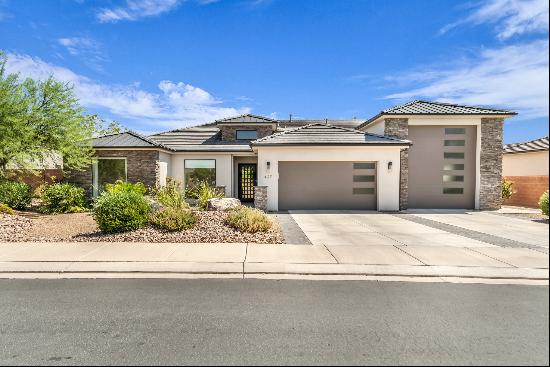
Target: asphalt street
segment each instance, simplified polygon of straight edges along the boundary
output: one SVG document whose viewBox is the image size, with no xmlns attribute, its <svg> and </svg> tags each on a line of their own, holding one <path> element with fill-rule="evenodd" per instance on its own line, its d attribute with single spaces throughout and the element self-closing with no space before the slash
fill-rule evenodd
<svg viewBox="0 0 550 367">
<path fill-rule="evenodd" d="M 67 280 L 0 280 L 0 364 L 93 365 L 230 364 L 466 364 L 549 365 L 549 295 L 547 286 L 351 281 L 245 280 L 110 279 L 106 280 Z"/>
</svg>

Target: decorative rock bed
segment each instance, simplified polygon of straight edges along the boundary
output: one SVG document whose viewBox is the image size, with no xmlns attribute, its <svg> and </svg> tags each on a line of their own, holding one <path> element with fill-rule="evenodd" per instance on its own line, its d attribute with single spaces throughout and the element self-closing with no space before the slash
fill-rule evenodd
<svg viewBox="0 0 550 367">
<path fill-rule="evenodd" d="M 242 233 L 225 224 L 224 219 L 229 214 L 219 211 L 198 211 L 199 220 L 193 228 L 184 231 L 172 232 L 161 230 L 149 226 L 135 231 L 115 234 L 105 234 L 99 231 L 89 214 L 81 214 L 78 218 L 71 214 L 55 216 L 38 216 L 32 219 L 19 215 L 10 215 L 0 214 L 0 242 L 12 242 L 35 241 L 51 242 L 58 241 L 85 242 L 167 242 L 202 243 L 284 243 L 284 239 L 278 223 L 274 221 L 272 228 L 268 232 L 248 233 Z M 71 218 L 76 218 L 81 224 L 84 218 L 90 223 L 87 230 L 82 230 L 76 233 L 62 235 L 62 231 L 56 231 L 54 227 L 47 231 L 41 228 L 39 220 L 48 220 L 48 226 L 71 226 Z"/>
</svg>

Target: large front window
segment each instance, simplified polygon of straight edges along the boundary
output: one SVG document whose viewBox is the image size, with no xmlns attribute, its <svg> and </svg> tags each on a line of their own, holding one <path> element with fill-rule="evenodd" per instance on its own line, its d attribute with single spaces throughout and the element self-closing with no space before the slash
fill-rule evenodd
<svg viewBox="0 0 550 367">
<path fill-rule="evenodd" d="M 119 180 L 126 181 L 127 177 L 127 165 L 126 158 L 102 157 L 93 160 L 92 181 L 93 179 L 93 195 L 98 196 L 104 189 L 106 184 L 113 183 Z"/>
<path fill-rule="evenodd" d="M 216 161 L 212 159 L 199 159 L 197 160 L 185 160 L 185 166 L 184 170 L 185 180 L 185 185 L 186 189 L 193 188 L 200 184 L 202 182 L 207 182 L 213 188 L 216 184 Z"/>
</svg>

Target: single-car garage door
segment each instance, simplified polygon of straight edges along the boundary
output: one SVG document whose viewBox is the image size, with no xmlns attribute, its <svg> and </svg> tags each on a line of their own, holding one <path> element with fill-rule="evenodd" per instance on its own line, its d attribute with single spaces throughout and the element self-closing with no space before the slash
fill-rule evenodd
<svg viewBox="0 0 550 367">
<path fill-rule="evenodd" d="M 376 173 L 376 162 L 325 162 L 279 161 L 278 166 L 279 174 L 278 191 L 278 200 L 279 210 L 377 210 Z"/>
<path fill-rule="evenodd" d="M 477 131 L 475 126 L 409 126 L 409 138 L 413 144 L 409 150 L 409 169 L 408 204 L 409 208 L 450 208 L 473 209 L 475 204 L 476 156 Z"/>
</svg>

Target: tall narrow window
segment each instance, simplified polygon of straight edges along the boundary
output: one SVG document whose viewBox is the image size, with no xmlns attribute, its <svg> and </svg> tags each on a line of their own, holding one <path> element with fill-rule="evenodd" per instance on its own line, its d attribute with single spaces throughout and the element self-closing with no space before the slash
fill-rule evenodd
<svg viewBox="0 0 550 367">
<path fill-rule="evenodd" d="M 98 196 L 104 189 L 106 184 L 113 183 L 119 180 L 123 181 L 127 181 L 127 163 L 126 158 L 120 157 L 98 157 L 92 161 L 92 171 L 93 193 L 94 196 Z"/>
<path fill-rule="evenodd" d="M 202 182 L 205 182 L 212 187 L 216 185 L 216 160 L 210 159 L 198 159 L 196 160 L 185 160 L 184 165 L 184 170 L 185 188 L 188 189 L 196 187 Z"/>
</svg>

